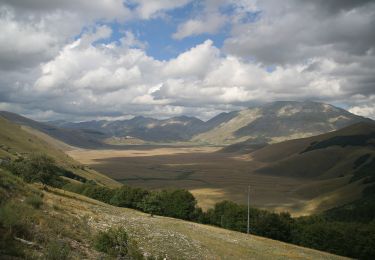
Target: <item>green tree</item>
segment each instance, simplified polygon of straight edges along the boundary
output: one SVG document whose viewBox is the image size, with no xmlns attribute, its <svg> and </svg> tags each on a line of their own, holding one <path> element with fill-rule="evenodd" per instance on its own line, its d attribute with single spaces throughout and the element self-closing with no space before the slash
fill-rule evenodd
<svg viewBox="0 0 375 260">
<path fill-rule="evenodd" d="M 150 213 L 155 214 L 189 220 L 193 220 L 196 207 L 196 201 L 193 195 L 189 191 L 180 189 L 173 190 L 163 190 L 159 192 L 154 192 L 145 198 L 143 204 L 143 210 Z"/>
<path fill-rule="evenodd" d="M 127 207 L 131 208 L 140 209 L 142 208 L 142 204 L 146 197 L 151 193 L 147 191 L 147 190 L 139 188 L 133 188 L 125 185 L 120 188 L 116 190 L 113 196 L 110 201 L 110 203 L 116 206 L 123 207 Z"/>
<path fill-rule="evenodd" d="M 82 194 L 89 197 L 94 199 L 99 200 L 106 203 L 110 203 L 111 200 L 115 193 L 115 190 L 103 186 L 95 185 L 84 185 L 85 187 L 82 192 Z"/>
</svg>

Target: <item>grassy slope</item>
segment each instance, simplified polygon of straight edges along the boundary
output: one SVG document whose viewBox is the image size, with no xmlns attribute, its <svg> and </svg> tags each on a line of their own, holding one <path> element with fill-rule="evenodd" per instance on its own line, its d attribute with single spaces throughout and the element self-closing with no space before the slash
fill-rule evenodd
<svg viewBox="0 0 375 260">
<path fill-rule="evenodd" d="M 367 186 L 362 184 L 363 179 L 350 183 L 350 179 L 356 171 L 354 164 L 357 159 L 366 154 L 371 157 L 375 157 L 375 150 L 372 145 L 350 146 L 343 147 L 334 145 L 321 149 L 312 150 L 307 152 L 302 152 L 313 143 L 328 140 L 333 137 L 341 136 L 360 135 L 366 135 L 375 132 L 375 124 L 367 123 L 359 123 L 343 129 L 322 135 L 275 144 L 256 151 L 251 154 L 255 160 L 267 163 L 268 165 L 256 171 L 263 174 L 299 178 L 314 179 L 318 181 L 312 185 L 311 184 L 303 185 L 295 191 L 310 200 L 303 211 L 307 214 L 314 212 L 320 212 L 327 209 L 353 201 L 361 197 L 362 190 Z"/>
<path fill-rule="evenodd" d="M 92 148 L 98 148 L 104 146 L 100 140 L 105 137 L 102 133 L 94 131 L 87 130 L 81 129 L 65 129 L 52 126 L 51 125 L 35 121 L 17 114 L 5 111 L 0 111 L 0 116 L 16 124 L 30 127 L 44 133 L 65 143 L 79 147 Z"/>
<path fill-rule="evenodd" d="M 70 257 L 74 259 L 96 259 L 102 256 L 91 247 L 90 236 L 101 230 L 120 225 L 124 226 L 132 239 L 136 241 L 144 254 L 162 257 L 169 259 L 306 259 L 345 259 L 340 257 L 318 251 L 255 236 L 249 236 L 245 234 L 171 218 L 156 216 L 152 217 L 148 215 L 134 210 L 114 207 L 76 194 L 56 189 L 43 190 L 41 186 L 35 185 L 25 185 L 18 181 L 18 186 L 16 198 L 12 196 L 14 200 L 23 201 L 25 196 L 29 195 L 31 190 L 38 190 L 44 194 L 42 208 L 34 215 L 39 217 L 39 224 L 34 227 L 34 237 L 45 237 L 53 240 L 56 235 L 68 243 L 72 251 Z M 29 255 L 37 255 L 41 253 L 41 248 L 45 247 L 44 240 L 31 240 L 38 245 L 27 249 Z M 8 179 L 18 179 L 0 169 L 0 180 Z M 0 181 L 1 185 L 5 181 Z"/>
<path fill-rule="evenodd" d="M 26 131 L 20 126 L 16 125 L 1 117 L 0 118 L 0 158 L 8 157 L 15 158 L 19 155 L 26 155 L 34 153 L 44 153 L 54 158 L 58 164 L 79 175 L 88 179 L 92 179 L 106 186 L 114 187 L 119 185 L 117 182 L 101 174 L 80 164 L 67 155 L 60 149 L 62 144 L 58 147 L 57 143 L 62 143 L 50 137 L 48 138 L 41 138 L 44 134 L 39 132 L 39 137 L 36 130 L 30 130 Z"/>
<path fill-rule="evenodd" d="M 321 149 L 317 149 L 306 151 L 306 149 L 312 147 L 312 144 L 323 142 L 341 136 L 354 136 L 367 135 L 375 132 L 375 124 L 367 123 L 359 123 L 343 129 L 329 133 L 308 138 L 293 140 L 267 146 L 252 153 L 251 154 L 254 159 L 269 164 L 261 170 L 261 172 L 280 176 L 290 176 L 304 178 L 314 178 L 321 179 L 336 178 L 353 174 L 354 170 L 354 163 L 361 155 L 368 154 L 375 157 L 375 150 L 370 140 L 365 144 L 356 146 L 350 145 L 341 146 L 337 145 L 330 145 Z"/>
<path fill-rule="evenodd" d="M 305 150 L 310 144 L 314 142 L 318 142 L 324 140 L 337 136 L 342 136 L 362 134 L 368 134 L 374 131 L 375 127 L 375 123 L 358 123 L 348 127 L 328 133 L 306 138 L 291 140 L 278 143 L 267 146 L 253 153 L 253 156 L 257 159 L 263 161 L 270 161 L 279 160 L 287 157 L 296 153 L 299 153 Z"/>
</svg>

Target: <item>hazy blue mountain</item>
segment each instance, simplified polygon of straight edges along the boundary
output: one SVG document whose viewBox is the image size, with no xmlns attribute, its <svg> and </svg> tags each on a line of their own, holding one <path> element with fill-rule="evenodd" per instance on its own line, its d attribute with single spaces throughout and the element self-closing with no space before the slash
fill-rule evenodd
<svg viewBox="0 0 375 260">
<path fill-rule="evenodd" d="M 103 132 L 108 136 L 122 137 L 127 136 L 141 139 L 147 141 L 161 142 L 178 141 L 187 141 L 196 133 L 200 132 L 205 123 L 201 120 L 194 117 L 182 116 L 161 120 L 140 116 L 127 120 L 105 121 L 107 120 L 80 122 L 76 123 L 66 122 L 58 122 L 57 126 L 72 129 L 83 129 Z M 53 121 L 48 123 L 55 124 Z"/>
</svg>

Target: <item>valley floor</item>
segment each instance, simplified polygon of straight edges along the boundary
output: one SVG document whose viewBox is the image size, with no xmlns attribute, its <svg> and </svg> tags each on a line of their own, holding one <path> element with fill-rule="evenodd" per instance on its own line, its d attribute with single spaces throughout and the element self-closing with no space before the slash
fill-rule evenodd
<svg viewBox="0 0 375 260">
<path fill-rule="evenodd" d="M 247 187 L 251 184 L 251 204 L 254 206 L 279 211 L 290 211 L 294 216 L 310 214 L 325 209 L 321 207 L 326 197 L 319 197 L 318 194 L 338 187 L 348 180 L 344 179 L 332 182 L 302 178 L 282 177 L 256 173 L 255 170 L 262 166 L 266 166 L 264 162 L 257 161 L 247 155 L 240 155 L 218 152 L 220 147 L 172 147 L 140 149 L 135 146 L 127 150 L 96 150 L 74 149 L 66 152 L 78 161 L 91 167 L 118 181 L 128 185 L 154 189 L 169 188 L 184 188 L 190 190 L 198 200 L 198 204 L 204 209 L 212 207 L 215 203 L 226 199 L 245 204 L 247 199 Z"/>
</svg>

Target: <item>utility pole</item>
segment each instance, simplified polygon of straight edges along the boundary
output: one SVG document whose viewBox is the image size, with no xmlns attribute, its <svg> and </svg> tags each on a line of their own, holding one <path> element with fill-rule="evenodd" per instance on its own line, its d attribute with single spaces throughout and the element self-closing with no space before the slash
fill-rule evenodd
<svg viewBox="0 0 375 260">
<path fill-rule="evenodd" d="M 250 184 L 248 187 L 248 201 L 247 205 L 248 203 L 247 207 L 248 205 L 247 210 L 247 234 L 249 234 L 250 224 Z"/>
</svg>

